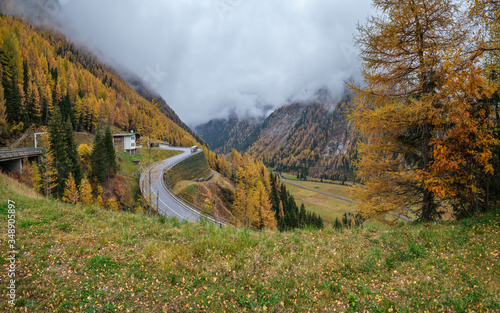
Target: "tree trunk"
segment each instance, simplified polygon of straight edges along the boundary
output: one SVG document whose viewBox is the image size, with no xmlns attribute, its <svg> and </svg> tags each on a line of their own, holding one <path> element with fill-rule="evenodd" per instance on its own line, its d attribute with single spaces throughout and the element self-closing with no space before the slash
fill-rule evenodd
<svg viewBox="0 0 500 313">
<path fill-rule="evenodd" d="M 423 184 L 423 201 L 421 219 L 425 221 L 433 220 L 431 219 L 434 214 L 435 206 L 434 197 L 433 193 L 429 190 Z M 427 171 L 429 170 L 430 156 L 431 152 L 430 145 L 431 136 L 430 131 L 430 127 L 428 123 L 425 123 L 423 127 L 422 144 L 421 150 L 422 154 L 423 169 Z"/>
<path fill-rule="evenodd" d="M 430 191 L 426 189 L 424 189 L 423 201 L 421 217 L 421 220 L 425 221 L 429 221 L 432 220 L 433 211 L 435 210 L 434 197 L 433 193 Z"/>
</svg>

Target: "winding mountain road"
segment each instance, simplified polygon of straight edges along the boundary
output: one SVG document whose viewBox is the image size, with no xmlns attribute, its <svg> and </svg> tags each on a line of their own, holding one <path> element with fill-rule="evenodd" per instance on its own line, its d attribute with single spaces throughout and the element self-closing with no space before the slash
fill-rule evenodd
<svg viewBox="0 0 500 313">
<path fill-rule="evenodd" d="M 140 183 L 141 191 L 147 200 L 150 196 L 152 206 L 155 207 L 158 205 L 157 211 L 171 217 L 176 217 L 182 220 L 186 220 L 194 222 L 198 221 L 201 213 L 194 208 L 179 200 L 165 185 L 163 181 L 163 174 L 164 172 L 183 160 L 197 153 L 203 153 L 203 149 L 198 149 L 199 152 L 191 153 L 190 148 L 177 147 L 159 148 L 161 149 L 181 151 L 182 153 L 154 164 L 142 173 L 140 179 Z M 151 185 L 148 189 L 149 181 L 149 175 L 151 175 Z"/>
</svg>

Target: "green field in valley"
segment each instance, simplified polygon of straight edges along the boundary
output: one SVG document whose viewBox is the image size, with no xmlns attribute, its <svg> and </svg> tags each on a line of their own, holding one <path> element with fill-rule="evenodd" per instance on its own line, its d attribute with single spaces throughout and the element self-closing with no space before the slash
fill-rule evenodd
<svg viewBox="0 0 500 313">
<path fill-rule="evenodd" d="M 307 209 L 318 214 L 328 223 L 333 223 L 336 217 L 341 218 L 346 213 L 354 211 L 354 204 L 346 201 L 310 190 L 302 188 L 292 184 L 285 182 L 286 187 L 294 197 L 299 206 L 303 203 Z M 350 187 L 344 185 L 316 182 L 292 180 L 293 183 L 307 187 L 312 189 L 331 194 L 349 199 L 350 195 Z"/>
</svg>

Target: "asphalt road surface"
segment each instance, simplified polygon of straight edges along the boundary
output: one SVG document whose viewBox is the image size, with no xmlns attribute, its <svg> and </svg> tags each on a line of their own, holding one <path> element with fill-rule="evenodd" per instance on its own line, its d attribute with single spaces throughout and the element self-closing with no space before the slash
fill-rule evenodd
<svg viewBox="0 0 500 313">
<path fill-rule="evenodd" d="M 170 168 L 179 162 L 193 155 L 190 150 L 190 148 L 176 147 L 170 147 L 168 148 L 161 148 L 161 149 L 181 151 L 183 153 L 154 164 L 149 168 L 151 176 L 151 185 L 148 189 L 149 181 L 149 171 L 145 170 L 141 175 L 140 182 L 141 189 L 147 200 L 151 195 L 151 202 L 153 207 L 158 206 L 158 210 L 159 212 L 171 217 L 176 217 L 182 220 L 188 220 L 194 222 L 199 221 L 199 213 L 188 205 L 177 200 L 170 190 L 165 187 L 163 181 L 163 175 L 164 171 Z M 199 148 L 197 153 L 204 153 Z"/>
</svg>

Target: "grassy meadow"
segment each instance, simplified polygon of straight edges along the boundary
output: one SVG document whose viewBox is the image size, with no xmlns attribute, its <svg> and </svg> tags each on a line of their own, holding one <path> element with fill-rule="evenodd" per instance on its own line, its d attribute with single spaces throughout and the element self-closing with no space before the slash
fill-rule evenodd
<svg viewBox="0 0 500 313">
<path fill-rule="evenodd" d="M 500 211 L 462 221 L 398 226 L 391 228 L 376 225 L 350 230 L 336 231 L 330 228 L 319 231 L 305 230 L 283 233 L 267 231 L 261 232 L 230 228 L 220 228 L 204 223 L 190 223 L 129 213 L 116 213 L 89 206 L 73 206 L 37 197 L 33 192 L 4 175 L 0 175 L 0 231 L 7 233 L 7 200 L 14 200 L 16 207 L 16 245 L 19 250 L 16 261 L 16 307 L 10 307 L 4 299 L 0 303 L 0 311 L 41 312 L 343 312 L 497 312 L 500 308 Z M 0 262 L 2 266 L 0 292 L 6 297 L 7 237 L 2 235 Z"/>
<path fill-rule="evenodd" d="M 204 153 L 198 153 L 190 157 L 173 166 L 170 170 L 166 172 L 165 177 L 166 181 L 168 182 L 169 186 L 176 186 L 177 183 L 181 181 L 198 179 L 199 178 L 205 178 L 209 177 L 213 173 L 209 166 Z"/>
<path fill-rule="evenodd" d="M 129 175 L 134 173 L 140 168 L 141 164 L 147 164 L 149 161 L 149 153 L 147 148 L 139 148 L 136 155 L 129 155 L 123 151 L 117 150 L 117 157 L 119 168 L 119 172 Z M 151 149 L 151 161 L 152 163 L 160 161 L 174 156 L 182 153 L 181 151 L 160 149 Z M 139 164 L 135 164 L 133 160 L 138 160 L 141 162 Z"/>
<path fill-rule="evenodd" d="M 201 186 L 199 185 L 206 186 L 210 184 L 215 183 L 216 183 L 223 187 L 233 190 L 235 189 L 234 183 L 229 180 L 217 172 L 213 171 L 211 172 L 215 175 L 208 181 L 199 182 L 195 182 L 192 180 L 182 180 L 177 182 L 173 187 L 171 186 L 172 190 L 175 194 L 179 194 L 190 186 L 194 185 Z"/>
<path fill-rule="evenodd" d="M 292 184 L 285 182 L 286 187 L 294 197 L 299 206 L 303 203 L 307 210 L 314 212 L 320 215 L 327 223 L 332 224 L 338 216 L 339 219 L 346 213 L 354 211 L 354 204 L 352 203 L 310 190 L 302 188 Z M 326 183 L 294 180 L 292 182 L 309 188 L 349 199 L 350 193 L 350 187 L 345 185 Z"/>
</svg>

